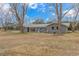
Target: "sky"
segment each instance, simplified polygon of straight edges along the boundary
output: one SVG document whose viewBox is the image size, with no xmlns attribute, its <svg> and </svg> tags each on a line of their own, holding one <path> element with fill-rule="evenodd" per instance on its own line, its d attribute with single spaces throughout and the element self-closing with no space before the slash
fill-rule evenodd
<svg viewBox="0 0 79 59">
<path fill-rule="evenodd" d="M 53 21 L 55 18 L 55 11 L 53 5 L 52 8 L 52 12 L 49 12 L 49 8 L 51 8 L 47 5 L 49 4 L 43 3 L 36 4 L 32 3 L 30 5 L 29 3 L 27 14 L 28 18 L 32 19 L 33 22 L 33 19 L 37 18 L 38 17 L 39 17 L 45 20 L 46 21 L 47 21 L 52 18 Z M 63 3 L 63 14 L 67 11 L 72 7 L 72 4 L 67 3 Z M 74 16 L 75 14 L 74 15 L 74 10 L 70 10 L 69 14 L 68 12 L 67 14 L 65 18 L 65 19 L 70 16 Z"/>
<path fill-rule="evenodd" d="M 46 21 L 51 20 L 49 19 L 55 20 L 56 17 L 55 14 L 54 6 L 50 7 L 49 7 L 47 3 L 29 3 L 26 15 L 26 19 L 27 18 L 29 22 L 33 22 L 35 19 L 39 17 L 40 18 L 44 19 L 44 21 Z M 71 8 L 72 4 L 67 3 L 63 3 L 63 14 Z M 67 13 L 65 18 L 63 19 L 66 20 L 68 19 L 68 17 L 72 17 L 75 16 L 75 11 L 73 9 L 71 10 Z M 7 12 L 8 11 L 10 7 L 9 4 L 4 4 L 4 6 L 2 7 L 5 12 Z M 49 8 L 52 8 L 52 11 L 50 13 L 49 10 L 50 12 Z M 2 5 L 2 4 L 1 3 L 1 5 Z"/>
</svg>

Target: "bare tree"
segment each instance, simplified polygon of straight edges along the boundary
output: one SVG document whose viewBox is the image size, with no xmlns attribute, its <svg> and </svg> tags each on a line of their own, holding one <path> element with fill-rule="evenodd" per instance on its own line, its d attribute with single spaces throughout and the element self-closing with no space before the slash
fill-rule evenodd
<svg viewBox="0 0 79 59">
<path fill-rule="evenodd" d="M 11 8 L 11 10 L 15 16 L 18 23 L 19 28 L 22 33 L 24 32 L 24 21 L 27 10 L 27 4 L 23 3 L 23 4 L 12 3 L 14 4 L 10 4 Z M 19 12 L 19 10 L 20 8 L 21 10 Z M 19 9 L 18 9 L 18 8 L 19 8 Z"/>
<path fill-rule="evenodd" d="M 74 6 L 75 16 L 74 18 L 73 16 L 72 28 L 73 33 L 74 32 L 77 25 L 77 19 L 79 12 L 79 3 L 72 5 Z"/>
<path fill-rule="evenodd" d="M 42 17 L 37 17 L 39 18 L 36 18 L 34 22 L 31 23 L 35 24 L 45 24 L 44 19 L 40 18 Z"/>
<path fill-rule="evenodd" d="M 55 11 L 56 17 L 58 28 L 58 32 L 60 35 L 61 31 L 61 22 L 65 15 L 72 9 L 74 8 L 72 7 L 67 11 L 63 14 L 62 11 L 63 13 L 63 8 L 62 10 L 63 4 L 61 3 L 57 3 L 53 4 L 50 5 L 49 3 L 49 6 L 53 5 L 52 6 L 54 7 Z"/>
<path fill-rule="evenodd" d="M 7 26 L 8 22 L 11 22 L 12 21 L 11 16 L 9 9 L 9 7 L 6 9 L 4 9 L 4 8 L 6 4 L 0 4 L 0 23 L 1 21 L 0 25 L 2 26 L 2 29 L 6 30 L 5 31 L 8 29 Z"/>
<path fill-rule="evenodd" d="M 56 7 L 55 7 L 57 19 L 58 21 L 58 33 L 61 33 L 61 26 L 62 14 L 62 3 L 58 4 L 59 3 L 56 3 Z M 61 8 L 58 7 L 59 5 L 60 7 Z"/>
</svg>

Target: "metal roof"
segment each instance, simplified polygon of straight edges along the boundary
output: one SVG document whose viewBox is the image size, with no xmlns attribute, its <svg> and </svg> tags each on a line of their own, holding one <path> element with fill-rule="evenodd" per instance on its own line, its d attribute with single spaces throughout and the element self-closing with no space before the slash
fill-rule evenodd
<svg viewBox="0 0 79 59">
<path fill-rule="evenodd" d="M 32 24 L 24 26 L 25 27 L 47 27 L 48 25 L 52 25 L 50 24 Z M 61 24 L 67 27 L 69 27 L 70 23 L 63 23 Z M 54 24 L 58 24 L 56 23 L 51 23 Z"/>
<path fill-rule="evenodd" d="M 49 25 L 50 24 L 32 24 L 25 26 L 26 27 L 45 27 Z"/>
<path fill-rule="evenodd" d="M 70 23 L 61 23 L 64 25 L 68 27 L 70 26 Z"/>
</svg>

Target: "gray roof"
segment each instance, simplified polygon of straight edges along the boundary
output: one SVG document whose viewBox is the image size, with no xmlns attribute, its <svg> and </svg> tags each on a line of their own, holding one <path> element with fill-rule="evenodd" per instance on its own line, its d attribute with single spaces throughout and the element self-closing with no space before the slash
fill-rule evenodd
<svg viewBox="0 0 79 59">
<path fill-rule="evenodd" d="M 32 24 L 25 26 L 26 27 L 45 27 L 49 25 L 50 24 Z"/>
<path fill-rule="evenodd" d="M 68 27 L 70 26 L 70 23 L 61 23 L 64 25 Z"/>
<path fill-rule="evenodd" d="M 24 26 L 27 27 L 47 27 L 48 25 L 52 25 L 50 24 L 31 24 L 29 25 Z M 70 23 L 62 23 L 62 25 L 64 25 L 68 27 L 69 27 Z M 58 23 L 54 23 L 52 24 L 56 24 Z"/>
</svg>

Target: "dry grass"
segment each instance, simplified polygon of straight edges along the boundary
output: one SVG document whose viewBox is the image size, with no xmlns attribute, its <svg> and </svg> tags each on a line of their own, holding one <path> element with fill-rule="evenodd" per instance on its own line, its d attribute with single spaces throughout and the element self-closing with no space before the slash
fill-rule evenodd
<svg viewBox="0 0 79 59">
<path fill-rule="evenodd" d="M 25 56 L 23 55 L 29 55 L 33 56 L 35 55 L 38 56 L 36 55 L 42 56 L 40 55 L 44 56 L 42 55 L 46 56 L 61 55 L 79 55 L 79 32 L 71 33 L 67 33 L 61 36 L 57 36 L 52 34 L 44 33 L 25 33 L 25 34 L 13 32 L 0 32 L 0 55 L 18 55 L 16 56 L 20 55 L 23 56 L 21 55 Z"/>
</svg>

